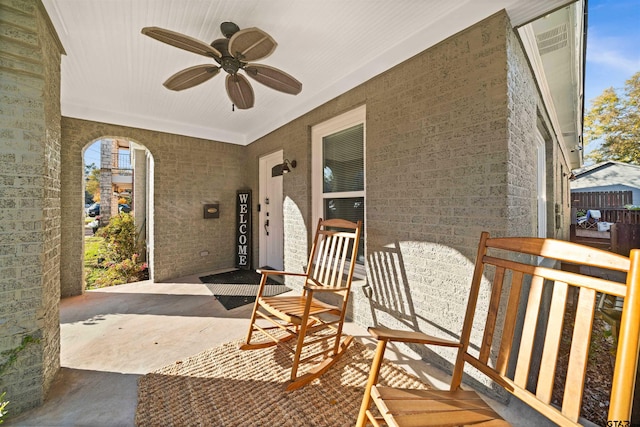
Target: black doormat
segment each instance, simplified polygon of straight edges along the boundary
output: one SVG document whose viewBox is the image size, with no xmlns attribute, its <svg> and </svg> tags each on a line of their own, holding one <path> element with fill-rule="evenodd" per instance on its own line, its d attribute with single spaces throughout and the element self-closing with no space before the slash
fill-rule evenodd
<svg viewBox="0 0 640 427">
<path fill-rule="evenodd" d="M 200 277 L 201 282 L 205 283 L 207 287 L 221 304 L 228 310 L 230 310 L 244 305 L 254 303 L 261 277 L 255 270 L 236 270 L 228 272 Z M 266 296 L 274 296 L 292 290 L 277 281 L 269 277 L 263 293 Z"/>
<path fill-rule="evenodd" d="M 255 296 L 251 297 L 247 296 L 236 296 L 218 295 L 214 295 L 216 298 L 223 306 L 227 310 L 231 310 L 235 308 L 240 307 L 247 304 L 253 304 L 256 298 Z"/>
<path fill-rule="evenodd" d="M 220 284 L 246 284 L 248 285 L 260 283 L 261 275 L 254 270 L 235 270 L 230 272 L 221 273 L 200 277 L 200 279 L 203 283 Z M 281 284 L 274 280 L 270 276 L 267 279 L 267 284 Z"/>
</svg>

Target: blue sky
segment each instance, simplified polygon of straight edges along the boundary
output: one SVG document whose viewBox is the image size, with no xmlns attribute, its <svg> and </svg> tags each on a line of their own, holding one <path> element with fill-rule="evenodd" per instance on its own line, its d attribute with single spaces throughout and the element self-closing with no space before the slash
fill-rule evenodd
<svg viewBox="0 0 640 427">
<path fill-rule="evenodd" d="M 618 89 L 624 87 L 624 82 L 640 69 L 640 0 L 588 0 L 588 20 L 585 83 L 585 112 L 589 109 L 593 99 L 602 93 L 605 88 L 612 87 Z M 85 153 L 85 164 L 95 163 L 99 167 L 99 143 L 88 147 Z"/>
<path fill-rule="evenodd" d="M 588 18 L 585 87 L 585 109 L 588 110 L 593 99 L 601 94 L 603 90 L 609 87 L 620 88 L 624 87 L 624 82 L 636 72 L 640 71 L 640 0 L 588 0 Z"/>
<path fill-rule="evenodd" d="M 99 169 L 100 165 L 100 142 L 95 142 L 85 150 L 84 157 L 85 165 L 89 165 L 93 162 Z"/>
<path fill-rule="evenodd" d="M 626 81 L 634 74 L 640 70 L 640 0 L 588 0 L 587 52 L 586 57 L 585 88 L 585 113 L 590 109 L 591 101 L 603 92 L 606 88 L 612 87 L 620 93 Z M 585 154 L 597 146 L 593 143 L 585 146 Z"/>
</svg>

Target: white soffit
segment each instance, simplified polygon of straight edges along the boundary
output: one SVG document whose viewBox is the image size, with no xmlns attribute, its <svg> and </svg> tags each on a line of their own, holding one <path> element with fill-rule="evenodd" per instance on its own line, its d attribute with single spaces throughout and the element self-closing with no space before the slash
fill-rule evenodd
<svg viewBox="0 0 640 427">
<path fill-rule="evenodd" d="M 582 130 L 581 125 L 583 110 L 582 100 L 583 96 L 583 62 L 584 58 L 583 47 L 584 39 L 581 31 L 583 23 L 583 3 L 575 2 L 519 29 L 525 50 L 530 59 L 543 99 L 553 127 L 550 131 L 556 135 L 563 147 L 565 157 L 572 168 L 578 168 L 582 163 Z"/>
<path fill-rule="evenodd" d="M 476 0 L 454 1 L 428 0 L 140 0 L 43 0 L 66 52 L 62 59 L 61 107 L 63 116 L 141 128 L 244 145 L 248 144 L 316 107 L 502 9 L 506 9 L 515 27 L 566 4 L 567 0 Z M 208 43 L 221 36 L 219 24 L 231 20 L 242 28 L 259 27 L 275 38 L 279 45 L 272 55 L 257 62 L 282 69 L 303 83 L 302 92 L 296 96 L 280 93 L 251 80 L 256 99 L 254 109 L 233 111 L 224 86 L 225 72 L 200 85 L 180 92 L 169 91 L 161 85 L 172 74 L 190 66 L 209 63 L 207 58 L 164 44 L 141 34 L 140 30 L 147 26 L 157 26 L 185 34 Z"/>
</svg>

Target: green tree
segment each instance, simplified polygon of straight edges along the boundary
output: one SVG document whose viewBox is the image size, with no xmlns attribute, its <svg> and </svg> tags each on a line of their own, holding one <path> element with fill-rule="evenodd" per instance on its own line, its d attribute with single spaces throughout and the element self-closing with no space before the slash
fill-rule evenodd
<svg viewBox="0 0 640 427">
<path fill-rule="evenodd" d="M 85 164 L 85 176 L 86 176 L 90 175 L 93 170 L 98 169 L 98 168 L 95 163 L 92 162 L 91 164 Z"/>
<path fill-rule="evenodd" d="M 631 78 L 627 80 L 621 95 L 612 86 L 606 90 L 592 101 L 591 107 L 585 116 L 584 123 L 584 135 L 586 144 L 595 144 L 599 142 L 600 146 L 592 150 L 586 157 L 597 163 L 608 160 L 613 160 L 640 165 L 640 72 L 636 72 Z"/>
<path fill-rule="evenodd" d="M 85 190 L 91 197 L 94 202 L 100 202 L 100 170 L 93 164 L 85 166 L 85 175 L 86 177 Z"/>
</svg>

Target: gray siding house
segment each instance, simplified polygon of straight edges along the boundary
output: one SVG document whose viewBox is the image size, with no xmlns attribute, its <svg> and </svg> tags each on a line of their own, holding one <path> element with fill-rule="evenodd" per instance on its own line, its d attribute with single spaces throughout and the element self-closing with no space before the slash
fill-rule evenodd
<svg viewBox="0 0 640 427">
<path fill-rule="evenodd" d="M 602 192 L 632 191 L 632 204 L 640 204 L 640 166 L 614 161 L 607 161 L 600 163 L 584 167 L 573 171 L 575 178 L 570 183 L 571 193 Z"/>
<path fill-rule="evenodd" d="M 11 397 L 13 414 L 40 404 L 60 367 L 59 298 L 83 294 L 83 149 L 100 138 L 123 138 L 148 151 L 148 228 L 149 263 L 152 280 L 159 282 L 191 274 L 235 266 L 235 200 L 238 189 L 251 189 L 255 197 L 251 208 L 255 224 L 261 224 L 262 191 L 272 188 L 262 172 L 274 163 L 295 159 L 298 167 L 281 177 L 278 203 L 280 251 L 271 254 L 261 235 L 262 226 L 254 226 L 252 240 L 253 267 L 280 262 L 289 271 L 299 271 L 305 263 L 317 216 L 361 216 L 366 227 L 358 283 L 354 287 L 349 315 L 359 324 L 407 327 L 447 338 L 457 337 L 462 326 L 468 286 L 481 231 L 488 231 L 494 236 L 541 236 L 568 238 L 570 219 L 569 173 L 582 165 L 580 152 L 584 28 L 582 1 L 504 2 L 540 11 L 531 22 L 514 23 L 506 10 L 479 16 L 468 27 L 429 46 L 416 55 L 244 145 L 63 115 L 61 108 L 61 56 L 65 51 L 44 7 L 39 0 L 0 1 L 2 37 L 0 171 L 0 354 L 18 348 L 27 336 L 38 339 L 18 354 L 16 362 L 2 375 L 2 386 Z M 341 145 L 322 151 L 320 141 L 347 131 L 360 135 L 348 151 Z M 452 363 L 452 352 L 446 349 L 423 355 L 446 370 Z M 202 202 L 211 200 L 220 203 L 220 217 L 214 220 L 202 218 Z M 350 174 L 352 186 L 332 187 L 332 176 Z M 558 28 L 565 32 L 561 43 L 552 43 Z M 487 305 L 489 294 L 479 300 Z"/>
</svg>

